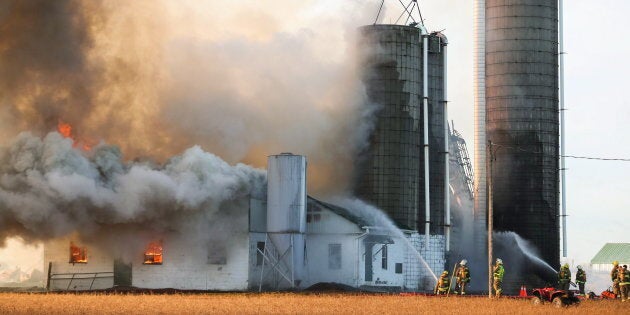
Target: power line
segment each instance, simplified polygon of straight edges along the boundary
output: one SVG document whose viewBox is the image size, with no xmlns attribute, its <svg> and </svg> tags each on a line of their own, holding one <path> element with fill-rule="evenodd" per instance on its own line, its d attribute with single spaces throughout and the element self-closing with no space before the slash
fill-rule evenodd
<svg viewBox="0 0 630 315">
<path fill-rule="evenodd" d="M 613 161 L 630 162 L 630 158 L 608 158 L 588 156 L 563 155 L 561 157 L 577 159 L 595 160 L 604 161 Z M 522 152 L 538 154 L 542 154 L 542 151 L 536 151 L 524 149 L 520 147 L 509 146 L 498 144 L 492 143 L 491 146 L 497 150 L 500 148 L 504 148 L 516 150 Z"/>
<path fill-rule="evenodd" d="M 580 156 L 564 155 L 563 157 L 569 158 L 582 159 L 592 160 L 611 161 L 615 161 L 630 162 L 630 159 L 624 158 L 608 158 L 594 157 Z"/>
</svg>

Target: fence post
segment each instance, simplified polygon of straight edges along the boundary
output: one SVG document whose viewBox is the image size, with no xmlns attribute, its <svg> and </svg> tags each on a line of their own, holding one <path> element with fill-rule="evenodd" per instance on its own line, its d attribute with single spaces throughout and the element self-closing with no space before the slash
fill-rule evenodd
<svg viewBox="0 0 630 315">
<path fill-rule="evenodd" d="M 50 289 L 51 272 L 52 266 L 52 262 L 49 262 L 47 274 L 46 291 L 49 291 Z"/>
</svg>

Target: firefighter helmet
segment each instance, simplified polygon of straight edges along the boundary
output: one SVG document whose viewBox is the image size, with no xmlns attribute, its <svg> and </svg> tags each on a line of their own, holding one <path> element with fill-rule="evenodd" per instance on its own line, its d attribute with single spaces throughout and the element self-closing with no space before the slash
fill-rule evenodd
<svg viewBox="0 0 630 315">
<path fill-rule="evenodd" d="M 501 259 L 499 258 L 497 258 L 496 261 L 497 264 L 502 264 L 503 263 Z"/>
<path fill-rule="evenodd" d="M 460 265 L 464 266 L 465 265 L 467 264 L 467 260 L 465 259 L 463 259 L 460 263 Z"/>
<path fill-rule="evenodd" d="M 614 262 L 613 260 L 613 265 L 617 266 L 619 263 L 619 262 L 615 260 Z"/>
<path fill-rule="evenodd" d="M 581 267 L 583 266 L 579 265 L 578 264 L 577 269 L 581 270 L 583 268 Z"/>
<path fill-rule="evenodd" d="M 445 272 L 444 270 L 442 274 L 444 275 L 448 275 L 448 271 L 445 270 Z"/>
</svg>

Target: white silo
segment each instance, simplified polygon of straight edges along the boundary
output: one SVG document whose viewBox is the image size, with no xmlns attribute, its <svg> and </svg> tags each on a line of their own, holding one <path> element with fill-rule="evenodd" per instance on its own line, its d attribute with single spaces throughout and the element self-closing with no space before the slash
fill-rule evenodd
<svg viewBox="0 0 630 315">
<path fill-rule="evenodd" d="M 304 255 L 306 224 L 306 209 L 307 203 L 306 180 L 306 157 L 289 153 L 269 156 L 268 161 L 267 221 L 267 239 L 265 243 L 265 255 L 271 259 L 266 263 L 273 263 L 272 267 L 278 275 L 279 283 L 283 279 L 290 284 L 290 287 L 298 287 L 304 275 Z"/>
</svg>

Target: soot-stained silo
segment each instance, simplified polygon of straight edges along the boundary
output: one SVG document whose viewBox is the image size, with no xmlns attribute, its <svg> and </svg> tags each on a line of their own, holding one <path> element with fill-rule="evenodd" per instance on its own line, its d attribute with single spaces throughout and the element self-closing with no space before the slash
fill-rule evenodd
<svg viewBox="0 0 630 315">
<path fill-rule="evenodd" d="M 479 134 L 485 133 L 484 143 L 476 143 L 476 157 L 483 157 L 485 153 L 491 152 L 494 157 L 487 164 L 477 160 L 476 174 L 483 176 L 491 172 L 484 167 L 492 166 L 492 193 L 495 231 L 513 231 L 532 243 L 540 253 L 540 257 L 556 269 L 559 265 L 559 176 L 559 172 L 558 39 L 558 2 L 549 0 L 477 0 L 476 8 L 477 38 L 482 43 L 477 43 L 477 52 L 486 58 L 478 59 L 477 72 L 484 77 L 477 79 L 477 96 L 484 100 L 476 100 L 476 114 L 484 119 L 477 119 L 476 141 L 480 140 Z M 538 279 L 525 271 L 518 279 L 512 278 L 513 285 L 542 283 L 543 279 Z M 479 205 L 484 206 L 478 199 L 476 211 L 480 211 Z M 485 194 L 477 194 L 475 198 L 486 198 Z M 489 152 L 486 140 L 492 142 Z M 485 116 L 479 115 L 480 110 Z"/>
<path fill-rule="evenodd" d="M 363 53 L 364 79 L 369 102 L 377 106 L 375 128 L 371 134 L 369 146 L 361 156 L 357 168 L 355 195 L 372 203 L 387 213 L 399 227 L 417 231 L 421 234 L 425 234 L 427 223 L 425 209 L 430 209 L 428 217 L 430 235 L 445 235 L 445 229 L 445 127 L 445 114 L 444 79 L 446 38 L 440 33 L 427 34 L 423 26 L 391 25 L 375 24 L 360 28 L 360 48 Z M 425 121 L 425 101 L 428 113 Z M 443 256 L 444 245 L 443 240 L 441 246 Z M 426 182 L 429 188 L 427 198 Z M 428 159 L 425 164 L 426 151 Z"/>
</svg>

